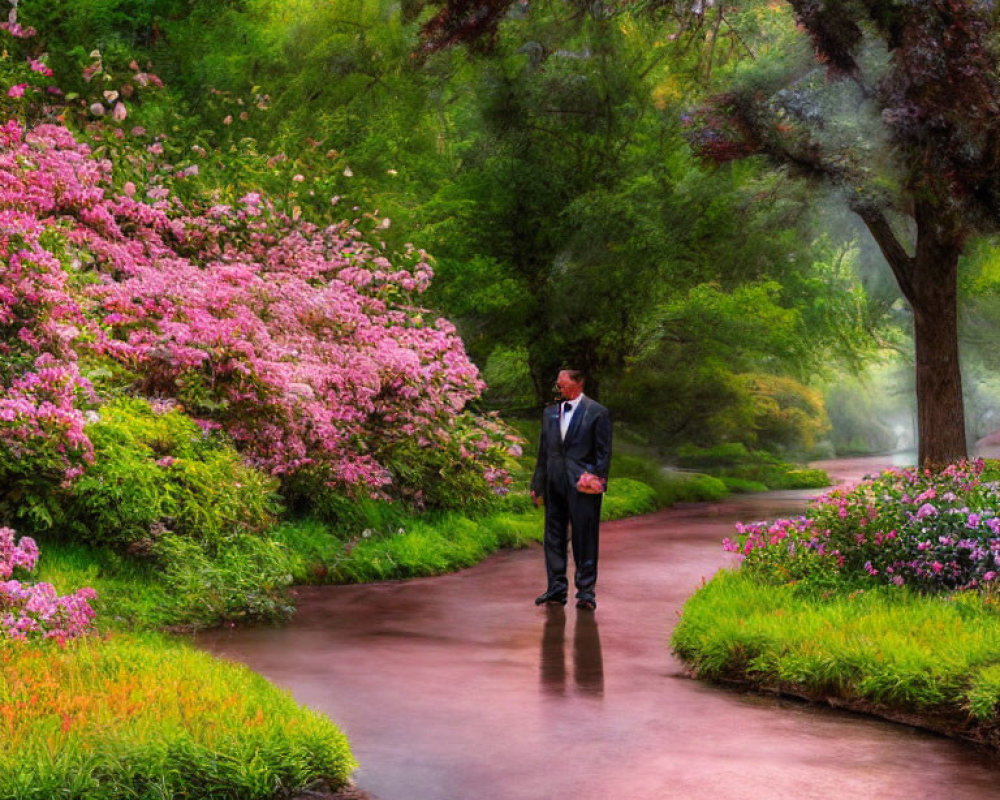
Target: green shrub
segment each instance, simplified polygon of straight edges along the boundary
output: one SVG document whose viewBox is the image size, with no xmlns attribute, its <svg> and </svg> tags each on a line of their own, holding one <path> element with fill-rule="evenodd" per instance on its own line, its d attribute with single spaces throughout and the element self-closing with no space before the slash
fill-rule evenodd
<svg viewBox="0 0 1000 800">
<path fill-rule="evenodd" d="M 764 451 L 750 451 L 742 443 L 729 443 L 703 449 L 693 445 L 684 445 L 677 449 L 676 459 L 679 466 L 690 469 L 700 469 L 722 478 L 734 478 L 745 482 L 743 486 L 758 484 L 770 489 L 823 488 L 831 483 L 828 475 L 823 470 L 804 468 L 786 462 Z"/>
<path fill-rule="evenodd" d="M 678 466 L 685 468 L 700 469 L 722 468 L 748 461 L 751 457 L 750 452 L 743 443 L 733 442 L 704 448 L 691 444 L 684 444 L 677 448 L 676 457 Z"/>
<path fill-rule="evenodd" d="M 294 610 L 285 592 L 293 581 L 293 559 L 284 546 L 277 542 L 249 534 L 237 534 L 221 543 L 210 553 L 199 543 L 188 538 L 166 533 L 154 544 L 154 553 L 164 565 L 161 578 L 169 593 L 169 606 L 174 624 L 205 626 L 224 620 L 247 618 L 276 620 L 289 617 Z"/>
<path fill-rule="evenodd" d="M 611 479 L 629 478 L 643 482 L 653 488 L 656 506 L 660 508 L 670 506 L 678 502 L 690 502 L 718 500 L 727 495 L 728 491 L 725 485 L 717 479 L 704 474 L 665 469 L 657 460 L 650 457 L 631 454 L 618 454 L 612 458 Z"/>
<path fill-rule="evenodd" d="M 395 530 L 411 511 L 407 504 L 363 496 L 354 497 L 346 494 L 342 488 L 328 485 L 322 475 L 305 469 L 286 480 L 283 488 L 291 510 L 300 516 L 314 517 L 327 524 L 342 539 L 349 539 L 367 529 L 378 531 Z"/>
<path fill-rule="evenodd" d="M 476 418 L 468 412 L 456 415 L 447 421 L 452 435 L 446 445 L 439 442 L 420 444 L 412 436 L 376 446 L 372 455 L 392 473 L 394 494 L 420 510 L 461 510 L 467 514 L 476 515 L 495 509 L 500 495 L 506 491 L 505 487 L 489 480 L 484 473 L 484 464 L 489 472 L 500 470 L 502 475 L 512 464 L 505 447 L 497 443 L 497 437 L 506 427 L 496 419 Z M 507 435 L 514 437 L 513 429 L 507 429 Z"/>
<path fill-rule="evenodd" d="M 169 625 L 205 625 L 236 617 L 283 618 L 290 612 L 284 591 L 291 582 L 290 558 L 282 547 L 260 536 L 272 526 L 279 508 L 275 479 L 245 465 L 232 447 L 204 433 L 194 421 L 176 409 L 158 413 L 145 400 L 120 398 L 102 408 L 100 418 L 86 429 L 94 444 L 95 462 L 64 494 L 56 521 L 57 531 L 73 542 L 111 549 L 121 555 L 86 556 L 100 564 L 99 575 L 124 576 L 121 588 L 134 607 L 116 609 L 116 617 Z M 149 587 L 134 592 L 132 584 L 142 572 Z M 143 595 L 156 597 L 156 610 L 145 607 Z M 152 572 L 141 566 L 144 559 Z"/>
<path fill-rule="evenodd" d="M 728 495 L 728 490 L 724 483 L 719 479 L 710 475 L 696 474 L 686 475 L 683 480 L 679 480 L 679 487 L 678 502 L 689 502 L 712 501 L 722 499 Z"/>
<path fill-rule="evenodd" d="M 744 493 L 750 493 L 767 491 L 768 487 L 763 483 L 756 481 L 724 475 L 719 478 L 731 492 Z"/>
<path fill-rule="evenodd" d="M 279 507 L 275 479 L 245 465 L 234 449 L 206 435 L 194 421 L 176 409 L 157 414 L 145 400 L 122 398 L 102 407 L 100 419 L 86 427 L 95 450 L 95 461 L 68 490 L 56 524 L 76 539 L 112 545 L 138 553 L 149 552 L 159 536 L 168 531 L 213 545 L 240 533 L 259 533 L 272 525 Z"/>
<path fill-rule="evenodd" d="M 608 490 L 603 499 L 602 506 L 602 519 L 611 520 L 633 515 L 654 512 L 659 506 L 654 488 L 647 484 L 628 478 L 618 478 L 609 482 Z"/>
<path fill-rule="evenodd" d="M 822 469 L 807 468 L 793 469 L 782 472 L 778 470 L 774 472 L 768 482 L 768 486 L 773 489 L 801 489 L 824 488 L 831 485 L 831 480 L 828 474 Z"/>
</svg>

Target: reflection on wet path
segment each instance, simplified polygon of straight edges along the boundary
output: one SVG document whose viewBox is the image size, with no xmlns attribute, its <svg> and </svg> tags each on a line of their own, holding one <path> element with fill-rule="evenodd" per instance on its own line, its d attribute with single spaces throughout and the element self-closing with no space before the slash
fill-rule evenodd
<svg viewBox="0 0 1000 800">
<path fill-rule="evenodd" d="M 810 492 L 781 492 L 677 509 L 603 526 L 597 612 L 534 607 L 532 600 L 546 582 L 540 549 L 498 554 L 475 568 L 439 578 L 375 585 L 303 589 L 297 617 L 286 627 L 215 632 L 198 639 L 210 651 L 243 662 L 291 691 L 299 701 L 327 713 L 345 729 L 360 763 L 357 783 L 381 800 L 604 800 L 674 800 L 730 798 L 885 798 L 1000 799 L 1000 762 L 963 745 L 901 726 L 783 700 L 736 694 L 686 678 L 666 645 L 679 609 L 701 580 L 732 561 L 719 547 L 735 519 L 757 519 L 802 511 Z M 859 474 L 878 465 L 838 462 L 837 468 Z"/>
<path fill-rule="evenodd" d="M 572 652 L 573 664 L 573 688 L 582 695 L 600 698 L 604 691 L 603 659 L 596 615 L 580 613 L 575 618 Z M 565 631 L 567 622 L 566 610 L 560 605 L 544 609 L 546 614 L 542 635 L 541 654 L 539 662 L 542 693 L 557 695 L 565 695 L 567 686 Z"/>
</svg>

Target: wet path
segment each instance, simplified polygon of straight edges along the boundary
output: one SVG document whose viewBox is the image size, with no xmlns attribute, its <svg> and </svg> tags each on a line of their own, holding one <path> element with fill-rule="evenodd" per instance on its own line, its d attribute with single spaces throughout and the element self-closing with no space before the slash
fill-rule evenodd
<svg viewBox="0 0 1000 800">
<path fill-rule="evenodd" d="M 393 584 L 311 588 L 301 592 L 298 616 L 288 627 L 214 633 L 199 638 L 200 645 L 219 655 L 243 662 L 337 721 L 348 735 L 361 766 L 356 782 L 380 800 L 604 800 L 680 800 L 708 798 L 1000 798 L 1000 761 L 960 744 L 901 726 L 788 701 L 735 694 L 685 678 L 666 645 L 678 611 L 698 582 L 729 562 L 719 547 L 735 519 L 756 519 L 801 511 L 810 492 L 783 492 L 673 510 L 603 526 L 597 615 L 533 607 L 532 599 L 545 581 L 540 549 L 499 554 L 475 568 L 447 576 Z M 841 475 L 858 473 L 857 462 L 835 465 Z"/>
</svg>

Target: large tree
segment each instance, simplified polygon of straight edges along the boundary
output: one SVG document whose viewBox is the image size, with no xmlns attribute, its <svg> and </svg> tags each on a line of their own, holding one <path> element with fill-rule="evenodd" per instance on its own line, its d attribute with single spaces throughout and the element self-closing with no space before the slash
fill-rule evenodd
<svg viewBox="0 0 1000 800">
<path fill-rule="evenodd" d="M 717 96 L 692 120 L 693 138 L 702 155 L 720 162 L 760 153 L 802 175 L 838 185 L 877 243 L 913 313 L 920 464 L 940 465 L 967 455 L 957 331 L 957 276 L 960 256 L 971 237 L 996 231 L 1000 225 L 1000 89 L 997 71 L 1000 31 L 995 3 L 981 0 L 788 0 L 800 28 L 812 45 L 797 58 L 786 54 L 780 69 L 752 69 L 732 92 Z"/>
</svg>

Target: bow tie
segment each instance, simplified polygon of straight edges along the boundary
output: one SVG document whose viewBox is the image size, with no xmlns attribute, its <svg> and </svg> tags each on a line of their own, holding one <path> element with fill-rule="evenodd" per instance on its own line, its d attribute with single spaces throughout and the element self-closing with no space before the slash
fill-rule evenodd
<svg viewBox="0 0 1000 800">
<path fill-rule="evenodd" d="M 570 414 L 573 410 L 573 402 L 568 401 L 563 404 L 563 414 Z"/>
</svg>

